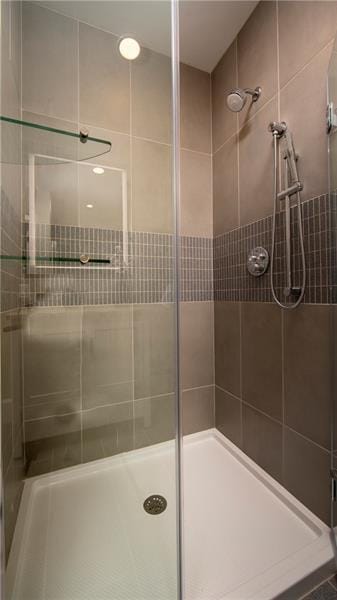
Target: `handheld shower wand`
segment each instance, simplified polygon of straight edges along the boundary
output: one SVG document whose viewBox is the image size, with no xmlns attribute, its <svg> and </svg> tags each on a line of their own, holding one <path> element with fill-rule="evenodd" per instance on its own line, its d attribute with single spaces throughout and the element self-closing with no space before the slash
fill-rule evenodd
<svg viewBox="0 0 337 600">
<path fill-rule="evenodd" d="M 292 136 L 285 123 L 272 122 L 269 126 L 269 130 L 273 136 L 274 160 L 274 202 L 272 232 L 271 267 L 271 288 L 273 297 L 276 303 L 282 308 L 289 309 L 293 309 L 299 306 L 303 299 L 305 291 L 306 281 L 306 268 L 303 235 L 302 212 L 300 198 L 300 191 L 304 188 L 299 180 L 296 161 L 297 159 L 293 143 Z M 286 285 L 284 289 L 284 295 L 288 298 L 292 296 L 296 298 L 295 302 L 288 304 L 279 300 L 275 292 L 274 281 L 275 241 L 276 222 L 277 202 L 285 199 L 285 222 L 286 244 Z M 302 283 L 301 287 L 293 287 L 292 282 L 291 227 L 291 221 L 290 198 L 295 193 L 297 197 L 297 210 L 299 235 L 302 267 Z M 283 145 L 283 157 L 286 161 L 285 168 L 285 189 L 278 193 L 278 144 L 280 140 Z"/>
</svg>

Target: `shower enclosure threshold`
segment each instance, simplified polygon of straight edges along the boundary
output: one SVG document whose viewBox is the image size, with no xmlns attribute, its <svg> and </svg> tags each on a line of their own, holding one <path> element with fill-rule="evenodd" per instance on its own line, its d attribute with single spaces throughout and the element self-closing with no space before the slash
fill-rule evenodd
<svg viewBox="0 0 337 600">
<path fill-rule="evenodd" d="M 172 600 L 176 598 L 175 515 L 175 442 L 161 444 L 26 480 L 11 553 L 9 559 L 7 600 L 121 600 Z M 332 569 L 333 553 L 329 528 L 220 433 L 214 429 L 185 437 L 183 462 L 184 482 L 184 564 L 185 600 L 269 600 L 278 597 L 288 600 L 299 597 Z M 144 511 L 143 501 L 152 494 L 161 494 L 167 501 L 167 509 L 160 514 L 150 515 Z"/>
</svg>

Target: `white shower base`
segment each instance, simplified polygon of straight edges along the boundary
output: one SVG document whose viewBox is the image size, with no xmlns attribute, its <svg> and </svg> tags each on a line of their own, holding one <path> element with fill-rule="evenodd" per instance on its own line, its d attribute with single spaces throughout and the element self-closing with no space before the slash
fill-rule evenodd
<svg viewBox="0 0 337 600">
<path fill-rule="evenodd" d="M 174 443 L 162 444 L 27 480 L 22 501 L 8 568 L 8 600 L 175 600 L 175 466 Z M 184 488 L 185 600 L 270 600 L 333 558 L 328 527 L 216 430 L 211 430 L 184 438 Z M 160 493 L 168 499 L 168 509 L 158 517 L 145 514 L 142 506 L 144 499 L 152 493 Z"/>
</svg>

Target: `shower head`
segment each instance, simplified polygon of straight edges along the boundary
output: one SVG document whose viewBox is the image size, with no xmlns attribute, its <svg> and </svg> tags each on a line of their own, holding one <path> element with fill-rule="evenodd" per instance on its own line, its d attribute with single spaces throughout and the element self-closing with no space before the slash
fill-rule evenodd
<svg viewBox="0 0 337 600">
<path fill-rule="evenodd" d="M 229 92 L 227 96 L 227 105 L 229 109 L 233 112 L 240 112 L 243 108 L 247 100 L 247 96 L 251 94 L 252 102 L 256 102 L 261 94 L 261 88 L 257 86 L 254 90 L 247 88 L 243 89 L 239 88 L 234 89 Z"/>
</svg>

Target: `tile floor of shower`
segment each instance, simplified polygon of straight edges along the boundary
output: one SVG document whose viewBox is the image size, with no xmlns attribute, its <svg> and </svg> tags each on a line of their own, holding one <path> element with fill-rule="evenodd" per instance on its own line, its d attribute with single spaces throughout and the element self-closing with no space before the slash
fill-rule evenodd
<svg viewBox="0 0 337 600">
<path fill-rule="evenodd" d="M 176 597 L 175 445 L 172 441 L 27 480 L 8 567 L 8 580 L 16 581 L 7 597 L 12 600 L 171 600 Z M 186 600 L 265 600 L 273 598 L 332 558 L 329 528 L 215 429 L 185 437 L 183 454 L 184 490 L 184 532 L 185 552 L 184 567 Z M 149 515 L 143 509 L 143 500 L 152 493 L 160 493 L 168 499 L 167 511 L 155 516 Z M 332 584 L 326 583 L 317 599 L 334 599 L 336 592 Z M 290 600 L 303 594 L 285 596 Z"/>
</svg>

